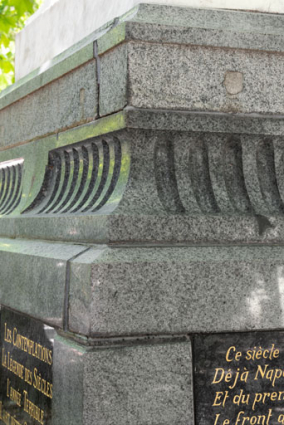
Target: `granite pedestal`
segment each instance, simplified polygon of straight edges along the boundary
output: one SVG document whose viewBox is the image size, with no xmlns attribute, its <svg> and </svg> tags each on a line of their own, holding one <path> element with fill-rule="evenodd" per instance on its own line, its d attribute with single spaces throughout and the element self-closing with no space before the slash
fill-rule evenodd
<svg viewBox="0 0 284 425">
<path fill-rule="evenodd" d="M 284 423 L 283 357 L 284 349 L 284 87 L 282 75 L 284 71 L 284 15 L 184 8 L 141 4 L 52 60 L 47 68 L 37 70 L 3 92 L 0 99 L 0 234 L 1 372 L 0 422 L 9 425 L 220 425 L 266 425 Z"/>
</svg>

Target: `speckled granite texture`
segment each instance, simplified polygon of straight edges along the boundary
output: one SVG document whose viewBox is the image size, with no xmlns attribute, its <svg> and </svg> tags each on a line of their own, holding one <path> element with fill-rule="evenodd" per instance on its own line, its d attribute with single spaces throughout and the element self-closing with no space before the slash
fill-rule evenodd
<svg viewBox="0 0 284 425">
<path fill-rule="evenodd" d="M 192 378 L 190 369 L 191 359 L 191 343 L 172 344 L 165 345 L 140 346 L 111 349 L 89 353 L 86 357 L 84 368 L 84 389 L 85 393 L 84 406 L 84 425 L 90 425 L 94 423 L 108 425 L 115 424 L 122 425 L 126 423 L 140 425 L 150 424 L 155 425 L 190 425 L 194 424 L 193 409 Z"/>
<path fill-rule="evenodd" d="M 162 248 L 93 248 L 73 261 L 71 265 L 69 326 L 71 331 L 94 336 L 112 336 L 158 334 L 260 330 L 284 327 L 283 306 L 283 247 L 245 247 L 190 247 L 176 248 L 172 247 Z"/>
<path fill-rule="evenodd" d="M 69 341 L 62 337 L 56 337 L 55 342 L 54 390 L 58 395 L 53 403 L 54 414 L 52 424 L 57 425 L 67 424 L 72 425 L 110 425 L 114 423 L 120 425 L 128 424 L 143 425 L 147 424 L 156 425 L 194 425 L 193 400 L 193 387 L 191 365 L 192 357 L 191 350 L 191 341 L 179 342 L 157 343 L 153 345 L 137 342 L 119 347 L 97 348 L 85 347 L 80 344 Z"/>
<path fill-rule="evenodd" d="M 283 61 L 284 15 L 175 8 L 155 5 L 142 5 L 128 14 L 113 21 L 52 61 L 45 69 L 38 70 L 3 93 L 0 100 L 0 304 L 54 326 L 57 331 L 54 354 L 54 391 L 52 425 L 195 425 L 191 347 L 196 334 L 274 330 L 284 328 L 284 150 Z"/>
</svg>

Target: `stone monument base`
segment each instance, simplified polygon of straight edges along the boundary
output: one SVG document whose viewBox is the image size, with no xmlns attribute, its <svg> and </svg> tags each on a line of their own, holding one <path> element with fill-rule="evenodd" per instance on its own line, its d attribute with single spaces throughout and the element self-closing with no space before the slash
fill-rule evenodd
<svg viewBox="0 0 284 425">
<path fill-rule="evenodd" d="M 280 15 L 141 4 L 52 60 L 46 68 L 35 71 L 5 91 L 0 98 L 0 292 L 1 315 L 0 424 L 17 425 L 275 425 L 284 423 L 283 359 L 284 293 L 284 218 L 283 171 L 284 145 L 283 62 L 284 17 Z"/>
</svg>

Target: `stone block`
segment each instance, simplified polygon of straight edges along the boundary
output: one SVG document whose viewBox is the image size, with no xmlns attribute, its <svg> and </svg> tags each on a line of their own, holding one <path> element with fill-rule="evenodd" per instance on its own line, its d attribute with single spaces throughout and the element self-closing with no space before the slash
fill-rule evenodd
<svg viewBox="0 0 284 425">
<path fill-rule="evenodd" d="M 249 51 L 193 46 L 137 43 L 129 44 L 128 68 L 129 72 L 129 105 L 139 108 L 176 109 L 236 113 L 283 114 L 282 98 L 284 89 L 281 78 L 284 67 L 283 57 L 271 52 Z M 228 72 L 232 72 L 231 77 L 243 80 L 237 93 L 232 91 L 228 84 Z"/>
<path fill-rule="evenodd" d="M 283 247 L 258 247 L 245 246 L 239 247 L 205 247 L 163 247 L 93 248 L 76 259 L 71 263 L 69 324 L 72 331 L 94 336 L 105 336 L 213 332 L 260 330 L 276 329 L 284 327 L 283 306 Z"/>
<path fill-rule="evenodd" d="M 96 69 L 96 61 L 93 60 L 78 68 L 23 98 L 17 102 L 10 105 L 0 111 L 0 127 L 2 127 L 0 134 L 0 145 L 3 147 L 38 138 L 51 133 L 56 133 L 63 129 L 94 120 L 97 115 L 97 105 L 98 99 Z M 17 125 L 15 125 L 15 116 L 16 118 Z"/>
<path fill-rule="evenodd" d="M 76 255 L 85 250 L 85 246 L 73 245 L 55 244 L 37 241 L 30 241 L 7 239 L 0 239 L 0 267 L 1 271 L 0 302 L 1 304 L 22 312 L 39 319 L 54 326 L 63 326 L 63 321 L 67 262 Z"/>
<path fill-rule="evenodd" d="M 82 345 L 57 335 L 54 340 L 53 385 L 54 396 L 52 406 L 52 425 L 60 425 L 64 424 L 73 425 L 83 425 L 84 397 L 84 363 L 87 351 L 86 347 Z"/>
<path fill-rule="evenodd" d="M 100 99 L 99 108 L 100 116 L 102 116 L 122 110 L 127 104 L 127 82 L 128 78 L 127 61 L 127 51 L 128 49 L 126 44 L 122 44 L 115 49 L 102 56 L 100 59 Z"/>
<path fill-rule="evenodd" d="M 99 425 L 123 424 L 136 425 L 158 425 L 162 423 L 166 425 L 190 425 L 194 423 L 192 380 L 191 342 L 176 343 L 172 341 L 164 344 L 127 346 L 127 343 L 119 347 L 98 348 L 92 349 L 84 348 L 80 345 L 56 338 L 54 353 L 54 391 L 57 395 L 57 400 L 53 405 L 54 411 L 53 424 L 58 425 L 63 423 L 91 425 L 95 423 Z"/>
</svg>

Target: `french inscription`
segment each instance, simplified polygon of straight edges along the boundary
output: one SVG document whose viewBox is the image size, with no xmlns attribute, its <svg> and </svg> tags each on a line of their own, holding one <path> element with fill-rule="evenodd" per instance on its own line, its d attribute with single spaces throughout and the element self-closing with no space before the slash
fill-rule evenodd
<svg viewBox="0 0 284 425">
<path fill-rule="evenodd" d="M 199 336 L 194 337 L 195 389 L 196 416 L 198 425 L 284 425 L 284 332 L 255 332 L 253 333 L 242 333 Z"/>
<path fill-rule="evenodd" d="M 51 406 L 53 395 L 52 370 L 53 358 L 53 345 L 54 329 L 39 322 L 6 309 L 2 309 L 1 314 L 1 355 L 0 378 L 0 424 L 11 425 L 51 425 Z"/>
</svg>

